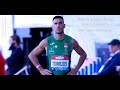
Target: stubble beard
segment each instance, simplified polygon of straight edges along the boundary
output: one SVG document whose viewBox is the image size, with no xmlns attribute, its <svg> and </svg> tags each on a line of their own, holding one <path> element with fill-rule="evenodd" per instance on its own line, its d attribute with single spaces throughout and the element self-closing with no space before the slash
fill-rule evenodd
<svg viewBox="0 0 120 90">
<path fill-rule="evenodd" d="M 56 32 L 56 34 L 62 34 L 64 32 L 62 31 L 60 32 Z"/>
</svg>

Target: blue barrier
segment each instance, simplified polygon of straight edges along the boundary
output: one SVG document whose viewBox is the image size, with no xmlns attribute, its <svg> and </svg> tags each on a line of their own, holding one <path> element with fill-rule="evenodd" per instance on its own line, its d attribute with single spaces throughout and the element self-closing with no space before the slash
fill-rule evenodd
<svg viewBox="0 0 120 90">
<path fill-rule="evenodd" d="M 82 69 L 82 75 L 84 75 L 84 69 Z"/>
<path fill-rule="evenodd" d="M 96 61 L 92 62 L 94 63 L 94 73 L 97 72 L 97 66 Z"/>
<path fill-rule="evenodd" d="M 100 68 L 101 67 L 100 60 L 97 59 L 97 73 Z"/>
<path fill-rule="evenodd" d="M 88 66 L 86 66 L 85 69 L 85 75 L 88 75 Z"/>
<path fill-rule="evenodd" d="M 90 75 L 92 75 L 92 64 L 90 64 Z"/>
<path fill-rule="evenodd" d="M 80 71 L 78 71 L 77 75 L 80 75 Z"/>
<path fill-rule="evenodd" d="M 93 75 L 96 71 L 97 73 L 101 66 L 101 58 L 95 58 L 97 59 L 93 60 L 93 62 L 91 62 L 85 65 L 84 63 L 84 66 L 81 68 L 80 69 L 77 74 L 78 75 Z M 91 60 L 89 59 L 87 60 L 85 61 L 87 62 L 89 60 Z"/>
</svg>

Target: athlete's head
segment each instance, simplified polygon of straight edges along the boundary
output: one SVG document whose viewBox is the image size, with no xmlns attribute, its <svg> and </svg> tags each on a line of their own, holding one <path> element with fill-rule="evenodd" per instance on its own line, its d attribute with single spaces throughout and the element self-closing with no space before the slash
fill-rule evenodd
<svg viewBox="0 0 120 90">
<path fill-rule="evenodd" d="M 62 34 L 64 31 L 65 26 L 63 17 L 61 16 L 55 16 L 53 19 L 53 23 L 52 28 L 56 34 Z"/>
</svg>

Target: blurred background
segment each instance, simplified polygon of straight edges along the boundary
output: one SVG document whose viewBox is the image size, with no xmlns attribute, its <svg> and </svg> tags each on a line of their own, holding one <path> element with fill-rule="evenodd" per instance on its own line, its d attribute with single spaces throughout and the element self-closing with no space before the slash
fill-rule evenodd
<svg viewBox="0 0 120 90">
<path fill-rule="evenodd" d="M 108 59 L 109 55 L 108 47 L 107 43 L 108 43 L 113 39 L 119 39 L 120 41 L 120 15 L 60 15 L 63 16 L 65 24 L 66 24 L 65 33 L 65 34 L 69 35 L 78 41 L 79 45 L 85 50 L 87 54 L 87 58 L 82 66 L 79 70 L 77 75 L 92 75 L 99 70 L 100 66 Z M 32 49 L 38 45 L 41 40 L 48 36 L 52 34 L 52 29 L 51 24 L 52 26 L 52 20 L 55 15 L 0 15 L 0 49 L 2 52 L 3 57 L 6 59 L 10 56 L 11 52 L 8 50 L 10 46 L 9 45 L 9 39 L 11 35 L 16 34 L 20 36 L 21 42 L 20 44 L 24 52 L 25 67 L 20 71 L 17 72 L 20 72 L 14 75 L 20 75 L 18 74 L 24 71 L 25 71 L 26 74 L 24 75 L 36 75 L 39 73 L 36 68 L 32 65 L 28 58 L 28 55 Z M 71 68 L 74 68 L 78 62 L 79 56 L 73 50 L 71 60 Z M 47 61 L 46 58 L 46 52 L 43 52 L 39 57 L 40 62 L 42 63 L 45 68 L 46 66 Z M 5 65 L 5 69 L 7 69 L 7 65 Z"/>
</svg>

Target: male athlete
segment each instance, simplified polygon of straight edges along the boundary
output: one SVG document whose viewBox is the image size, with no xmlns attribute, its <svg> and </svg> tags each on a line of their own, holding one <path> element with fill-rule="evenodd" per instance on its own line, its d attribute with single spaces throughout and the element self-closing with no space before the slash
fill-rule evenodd
<svg viewBox="0 0 120 90">
<path fill-rule="evenodd" d="M 81 67 L 85 60 L 87 55 L 86 56 L 86 52 L 81 48 L 76 40 L 69 36 L 65 34 L 64 35 L 64 30 L 65 26 L 63 17 L 61 16 L 56 16 L 53 18 L 53 22 L 52 29 L 54 30 L 53 35 L 50 36 L 44 39 L 40 42 L 38 46 L 33 49 L 28 56 L 30 60 L 38 70 L 39 71 L 41 75 L 76 75 L 80 67 Z M 36 57 L 44 50 L 46 49 L 46 53 L 48 58 L 48 68 L 46 69 L 43 68 L 39 62 L 38 58 Z M 80 57 L 78 63 L 74 69 L 72 69 L 70 68 L 71 60 L 71 53 L 74 49 L 78 55 L 79 53 Z"/>
</svg>

